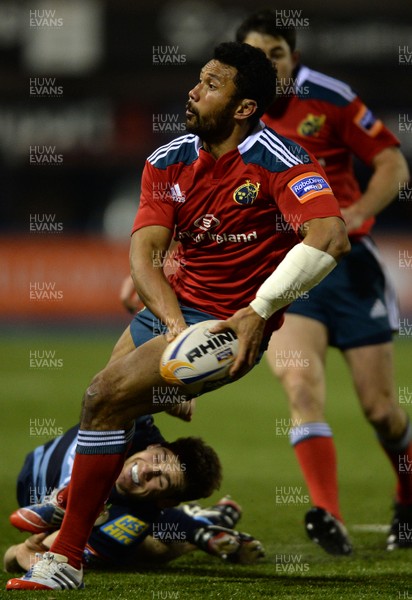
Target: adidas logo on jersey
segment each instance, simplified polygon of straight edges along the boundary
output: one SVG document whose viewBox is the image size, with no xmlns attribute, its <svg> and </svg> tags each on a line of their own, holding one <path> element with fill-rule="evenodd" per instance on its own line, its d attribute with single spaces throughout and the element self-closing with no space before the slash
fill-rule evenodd
<svg viewBox="0 0 412 600">
<path fill-rule="evenodd" d="M 171 186 L 170 190 L 170 194 L 171 194 L 173 200 L 180 203 L 184 203 L 186 199 L 185 195 L 180 189 L 180 187 L 178 183 Z"/>
</svg>

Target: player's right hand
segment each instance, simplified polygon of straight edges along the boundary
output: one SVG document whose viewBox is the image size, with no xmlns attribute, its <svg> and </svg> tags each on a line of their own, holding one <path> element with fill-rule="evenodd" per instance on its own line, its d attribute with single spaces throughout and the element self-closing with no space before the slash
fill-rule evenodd
<svg viewBox="0 0 412 600">
<path fill-rule="evenodd" d="M 232 329 L 236 334 L 239 341 L 239 348 L 237 357 L 229 372 L 230 376 L 237 379 L 247 373 L 255 364 L 260 348 L 266 321 L 262 318 L 249 306 L 237 311 L 229 318 L 210 329 L 213 334 L 228 329 Z"/>
<path fill-rule="evenodd" d="M 172 342 L 180 333 L 189 326 L 184 322 L 183 317 L 180 319 L 171 319 L 166 322 L 167 330 L 165 336 L 168 343 Z"/>
</svg>

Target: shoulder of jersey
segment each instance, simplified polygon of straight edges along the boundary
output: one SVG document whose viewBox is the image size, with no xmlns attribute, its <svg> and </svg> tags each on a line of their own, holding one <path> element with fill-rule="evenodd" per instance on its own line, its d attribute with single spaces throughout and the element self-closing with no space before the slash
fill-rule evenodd
<svg viewBox="0 0 412 600">
<path fill-rule="evenodd" d="M 147 158 L 148 162 L 157 168 L 164 169 L 171 165 L 179 163 L 190 164 L 198 157 L 198 152 L 199 138 L 195 135 L 189 134 L 177 138 L 171 142 L 165 145 L 160 147 Z"/>
<path fill-rule="evenodd" d="M 342 107 L 352 102 L 357 96 L 349 85 L 339 80 L 319 72 L 313 70 L 303 65 L 299 71 L 296 80 L 296 86 L 297 96 L 302 100 L 312 100 L 314 99 L 328 102 L 334 105 Z"/>
<path fill-rule="evenodd" d="M 252 163 L 260 166 L 271 172 L 283 172 L 290 168 L 304 164 L 312 163 L 312 161 L 305 149 L 295 142 L 278 134 L 268 126 L 264 128 L 248 137 L 238 148 L 244 163 L 248 164 Z"/>
</svg>

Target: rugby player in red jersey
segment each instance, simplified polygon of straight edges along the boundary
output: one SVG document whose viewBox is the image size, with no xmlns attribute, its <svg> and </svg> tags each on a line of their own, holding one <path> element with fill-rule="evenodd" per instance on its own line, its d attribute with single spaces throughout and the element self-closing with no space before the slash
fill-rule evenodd
<svg viewBox="0 0 412 600">
<path fill-rule="evenodd" d="M 300 144 L 314 154 L 325 171 L 346 222 L 352 249 L 330 276 L 303 298 L 296 300 L 286 313 L 284 326 L 272 336 L 267 355 L 269 363 L 287 392 L 291 414 L 291 441 L 307 484 L 314 507 L 306 514 L 306 526 L 309 536 L 331 554 L 349 554 L 352 546 L 343 527 L 339 505 L 336 458 L 331 428 L 325 421 L 324 410 L 326 397 L 325 366 L 327 346 L 337 347 L 344 354 L 363 411 L 395 469 L 398 481 L 395 512 L 387 544 L 388 549 L 412 546 L 401 532 L 406 525 L 412 526 L 412 477 L 400 468 L 402 460 L 412 462 L 412 433 L 407 415 L 397 402 L 393 377 L 393 351 L 392 334 L 399 326 L 395 294 L 380 262 L 376 247 L 369 236 L 376 215 L 397 196 L 400 184 L 408 180 L 409 175 L 406 161 L 399 149 L 399 142 L 347 84 L 301 65 L 299 52 L 295 49 L 296 32 L 293 28 L 279 29 L 275 10 L 266 9 L 252 15 L 241 24 L 237 32 L 237 40 L 262 49 L 277 68 L 280 95 L 261 119 L 276 132 Z M 354 174 L 353 154 L 373 170 L 366 188 L 362 193 Z M 290 357 L 298 356 L 308 363 L 308 367 Z"/>
<path fill-rule="evenodd" d="M 159 374 L 160 357 L 168 342 L 191 323 L 212 318 L 225 319 L 215 331 L 231 327 L 239 338 L 239 352 L 230 372 L 234 379 L 252 368 L 265 348 L 273 330 L 281 326 L 285 307 L 290 303 L 291 294 L 304 293 L 327 275 L 350 247 L 338 204 L 319 164 L 299 145 L 281 139 L 258 119 L 275 98 L 276 72 L 263 52 L 246 44 L 231 42 L 216 47 L 213 57 L 201 71 L 199 81 L 189 93 L 186 116 L 188 134 L 155 151 L 148 159 L 143 172 L 141 200 L 134 225 L 131 243 L 131 270 L 137 290 L 146 308 L 137 314 L 118 342 L 108 365 L 94 377 L 84 396 L 82 417 L 65 514 L 59 533 L 51 548 L 24 577 L 8 580 L 7 589 L 75 589 L 83 586 L 81 559 L 91 529 L 122 467 L 129 440 L 133 434 L 132 423 L 136 417 L 164 409 L 153 401 L 153 390 L 164 383 Z M 159 257 L 165 256 L 173 236 L 180 240 L 180 266 L 170 281 L 165 277 Z M 160 202 L 153 192 L 157 189 L 169 189 L 171 194 Z M 293 228 L 277 227 L 280 222 L 293 224 Z"/>
</svg>

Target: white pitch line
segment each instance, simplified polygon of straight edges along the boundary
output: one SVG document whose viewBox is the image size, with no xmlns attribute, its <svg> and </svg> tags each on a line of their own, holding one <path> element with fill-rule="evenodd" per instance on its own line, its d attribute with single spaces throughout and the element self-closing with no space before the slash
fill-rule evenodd
<svg viewBox="0 0 412 600">
<path fill-rule="evenodd" d="M 390 530 L 390 526 L 386 524 L 356 524 L 358 525 L 353 525 L 349 527 L 350 529 L 354 531 L 358 531 L 374 533 L 386 533 Z"/>
</svg>

